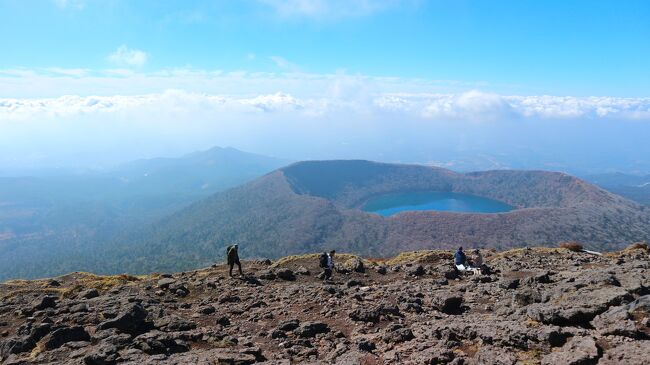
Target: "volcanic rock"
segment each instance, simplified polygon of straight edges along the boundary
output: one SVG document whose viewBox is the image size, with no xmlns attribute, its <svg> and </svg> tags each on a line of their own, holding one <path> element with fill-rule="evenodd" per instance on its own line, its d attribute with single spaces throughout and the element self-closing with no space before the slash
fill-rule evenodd
<svg viewBox="0 0 650 365">
<path fill-rule="evenodd" d="M 163 276 L 143 276 L 134 281 L 108 280 L 82 273 L 56 278 L 60 285 L 55 291 L 43 280 L 0 283 L 0 364 L 164 364 L 206 363 L 279 364 L 301 363 L 324 364 L 554 364 L 645 364 L 650 343 L 650 254 L 644 250 L 628 250 L 599 256 L 549 248 L 510 251 L 493 254 L 486 250 L 485 261 L 494 274 L 489 276 L 462 275 L 452 280 L 444 278 L 450 268 L 451 252 L 433 251 L 410 253 L 405 260 L 391 259 L 391 266 L 401 266 L 401 271 L 376 272 L 380 264 L 364 260 L 365 272 L 335 273 L 331 282 L 324 283 L 313 275 L 294 275 L 302 266 L 311 272 L 321 271 L 313 256 L 294 256 L 271 265 L 246 261 L 243 266 L 257 277 L 262 270 L 293 271 L 295 280 L 266 281 L 258 286 L 242 278 L 229 280 L 227 265 Z M 421 265 L 427 274 L 415 279 L 406 273 Z M 86 297 L 93 288 L 83 286 L 89 281 L 102 287 Z M 173 279 L 162 289 L 157 285 L 161 279 Z M 183 287 L 189 292 L 184 297 L 174 293 Z"/>
<path fill-rule="evenodd" d="M 275 274 L 279 278 L 286 281 L 292 281 L 296 280 L 295 274 L 292 270 L 285 268 L 283 269 L 277 270 Z"/>
<path fill-rule="evenodd" d="M 541 365 L 555 365 L 559 364 L 574 365 L 578 365 L 595 363 L 599 357 L 599 350 L 593 337 L 574 337 L 564 346 L 559 351 L 551 353 L 542 358 Z"/>
<path fill-rule="evenodd" d="M 153 326 L 147 321 L 147 311 L 139 304 L 134 304 L 120 313 L 116 318 L 100 323 L 97 328 L 100 330 L 105 329 L 114 328 L 119 331 L 131 334 L 137 334 L 145 332 Z"/>
</svg>

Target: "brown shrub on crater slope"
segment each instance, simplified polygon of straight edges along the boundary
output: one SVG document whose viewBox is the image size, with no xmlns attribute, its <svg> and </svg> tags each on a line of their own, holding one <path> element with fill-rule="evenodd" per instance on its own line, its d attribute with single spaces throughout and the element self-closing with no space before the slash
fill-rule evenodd
<svg viewBox="0 0 650 365">
<path fill-rule="evenodd" d="M 582 245 L 576 242 L 563 242 L 559 244 L 559 247 L 562 248 L 575 252 L 579 252 L 583 250 L 584 248 Z"/>
</svg>

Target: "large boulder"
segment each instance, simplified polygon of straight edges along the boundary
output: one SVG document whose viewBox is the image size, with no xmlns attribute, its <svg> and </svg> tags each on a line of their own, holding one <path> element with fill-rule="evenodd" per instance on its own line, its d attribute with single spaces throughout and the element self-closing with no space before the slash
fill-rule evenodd
<svg viewBox="0 0 650 365">
<path fill-rule="evenodd" d="M 382 335 L 382 340 L 387 343 L 400 343 L 404 342 L 409 341 L 415 338 L 411 330 L 411 329 L 405 327 L 399 324 L 395 324 L 387 327 L 385 332 L 383 336 Z"/>
<path fill-rule="evenodd" d="M 170 354 L 174 353 L 185 352 L 189 350 L 189 345 L 184 341 L 178 338 L 173 334 L 165 333 L 154 330 L 136 337 L 133 341 L 135 347 L 150 355 L 159 354 Z"/>
<path fill-rule="evenodd" d="M 650 355 L 649 351 L 650 341 L 635 341 L 633 342 L 626 342 L 616 347 L 607 350 L 603 357 L 599 360 L 598 365 L 617 365 L 621 364 L 630 365 L 644 365 L 648 364 L 648 360 Z"/>
<path fill-rule="evenodd" d="M 567 365 L 583 365 L 594 364 L 598 360 L 600 351 L 593 337 L 588 336 L 586 337 L 574 337 L 562 347 L 559 351 L 553 352 L 543 357 L 541 363 L 543 365 L 556 365 L 560 364 Z"/>
<path fill-rule="evenodd" d="M 329 332 L 330 331 L 329 327 L 326 323 L 320 322 L 305 322 L 293 332 L 299 337 L 304 338 L 310 338 L 316 336 L 317 334 Z"/>
<path fill-rule="evenodd" d="M 278 326 L 278 330 L 283 331 L 290 331 L 294 330 L 300 326 L 300 321 L 296 319 L 290 319 L 292 320 L 288 320 L 280 322 Z"/>
<path fill-rule="evenodd" d="M 542 297 L 540 292 L 535 289 L 530 289 L 526 288 L 528 289 L 523 289 L 514 291 L 512 297 L 513 303 L 519 306 L 526 306 L 534 303 L 538 303 L 542 301 Z"/>
<path fill-rule="evenodd" d="M 380 304 L 371 308 L 364 307 L 358 308 L 350 312 L 349 316 L 353 321 L 368 322 L 376 323 L 380 321 L 382 317 L 391 316 L 401 316 L 400 312 L 399 307 L 391 305 L 384 304 Z"/>
<path fill-rule="evenodd" d="M 154 326 L 149 322 L 147 320 L 148 312 L 139 304 L 133 304 L 114 318 L 100 323 L 97 328 L 100 330 L 114 328 L 119 331 L 135 335 L 146 332 Z"/>
<path fill-rule="evenodd" d="M 164 278 L 161 278 L 157 283 L 158 287 L 162 289 L 167 289 L 172 285 L 176 283 L 176 280 L 172 278 L 166 278 L 168 277 Z"/>
<path fill-rule="evenodd" d="M 417 277 L 422 276 L 426 274 L 426 272 L 423 266 L 421 265 L 413 265 L 415 266 L 408 267 L 406 271 L 407 275 Z"/>
<path fill-rule="evenodd" d="M 48 295 L 41 297 L 32 302 L 32 303 L 31 307 L 33 311 L 39 310 L 43 310 L 48 308 L 52 308 L 56 307 L 57 301 L 57 297 L 49 295 Z"/>
<path fill-rule="evenodd" d="M 166 359 L 166 363 L 173 364 L 207 364 L 242 365 L 251 365 L 259 361 L 255 354 L 248 353 L 245 351 L 237 351 L 233 349 L 223 348 L 216 348 L 203 351 L 173 354 Z M 289 362 L 278 362 L 278 364 L 289 364 Z"/>
<path fill-rule="evenodd" d="M 5 358 L 12 354 L 17 354 L 30 351 L 34 348 L 41 339 L 51 332 L 52 328 L 52 323 L 42 323 L 29 327 L 23 328 L 22 332 L 19 328 L 19 333 L 20 337 L 12 337 L 0 343 L 0 359 Z"/>
<path fill-rule="evenodd" d="M 277 270 L 275 274 L 279 278 L 286 281 L 293 281 L 296 279 L 295 275 L 293 271 L 287 268 L 284 268 Z"/>
<path fill-rule="evenodd" d="M 84 365 L 111 365 L 116 364 L 119 356 L 117 347 L 113 345 L 109 344 L 101 344 L 99 347 L 92 350 L 83 358 Z"/>
<path fill-rule="evenodd" d="M 458 314 L 462 313 L 462 309 L 463 297 L 455 294 L 445 293 L 435 297 L 432 301 L 432 303 L 435 308 L 441 312 L 448 314 Z"/>
<path fill-rule="evenodd" d="M 575 326 L 588 327 L 590 322 L 598 315 L 604 312 L 611 306 L 617 306 L 631 301 L 633 298 L 626 290 L 620 287 L 609 286 L 596 289 L 590 289 L 586 288 L 568 293 L 558 293 L 551 303 L 538 303 L 532 304 L 527 307 L 527 316 L 531 319 L 547 324 L 553 324 L 563 326 Z"/>
<path fill-rule="evenodd" d="M 353 272 L 362 273 L 366 272 L 365 271 L 365 266 L 363 263 L 363 261 L 358 258 L 354 258 L 350 260 L 343 266 L 347 269 Z"/>
<path fill-rule="evenodd" d="M 514 365 L 518 363 L 517 357 L 513 353 L 502 347 L 486 345 L 481 347 L 476 353 L 474 357 L 477 364 L 505 365 Z"/>
<path fill-rule="evenodd" d="M 72 327 L 65 327 L 55 330 L 48 335 L 44 340 L 43 344 L 45 349 L 49 350 L 61 347 L 63 345 L 66 343 L 76 341 L 90 341 L 90 336 L 83 327 L 79 326 Z"/>
<path fill-rule="evenodd" d="M 274 271 L 269 269 L 265 269 L 267 270 L 261 270 L 257 272 L 257 277 L 264 280 L 274 280 L 276 279 L 276 275 Z"/>
<path fill-rule="evenodd" d="M 595 317 L 591 323 L 594 328 L 602 335 L 615 335 L 636 338 L 644 337 L 644 333 L 638 330 L 634 319 L 650 317 L 650 295 L 646 295 L 626 305 L 614 307 Z"/>
<path fill-rule="evenodd" d="M 520 283 L 520 279 L 516 278 L 503 278 L 498 282 L 498 286 L 503 289 L 511 290 L 516 289 L 518 288 Z"/>
<path fill-rule="evenodd" d="M 155 322 L 155 326 L 160 329 L 167 332 L 171 332 L 186 331 L 194 329 L 197 327 L 196 323 L 192 321 L 188 320 L 176 315 L 171 315 L 163 317 L 161 320 Z"/>
<path fill-rule="evenodd" d="M 78 297 L 80 298 L 87 299 L 92 299 L 97 297 L 100 295 L 98 290 L 93 288 L 82 291 L 82 292 L 79 293 Z"/>
</svg>

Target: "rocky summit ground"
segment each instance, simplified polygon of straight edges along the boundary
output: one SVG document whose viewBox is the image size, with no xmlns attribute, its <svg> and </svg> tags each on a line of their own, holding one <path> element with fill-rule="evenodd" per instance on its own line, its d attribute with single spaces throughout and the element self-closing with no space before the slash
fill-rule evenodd
<svg viewBox="0 0 650 365">
<path fill-rule="evenodd" d="M 223 264 L 200 270 L 169 275 L 127 276 L 99 276 L 79 272 L 53 279 L 30 281 L 13 281 L 0 284 L 0 361 L 4 364 L 258 364 L 588 364 L 647 364 L 650 357 L 650 257 L 646 245 L 619 252 L 597 255 L 563 249 L 536 248 L 487 253 L 486 259 L 494 274 L 478 276 L 456 274 L 451 265 L 451 251 L 425 251 L 403 254 L 390 260 L 362 260 L 345 254 L 337 257 L 338 269 L 332 282 L 324 283 L 318 278 L 317 255 L 284 258 L 276 262 L 264 261 L 244 262 L 245 278 L 230 279 Z"/>
</svg>

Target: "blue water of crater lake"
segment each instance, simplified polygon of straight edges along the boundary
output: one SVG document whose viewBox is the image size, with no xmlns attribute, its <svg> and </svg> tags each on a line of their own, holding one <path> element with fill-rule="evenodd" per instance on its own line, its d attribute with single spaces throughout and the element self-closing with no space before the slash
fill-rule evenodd
<svg viewBox="0 0 650 365">
<path fill-rule="evenodd" d="M 384 216 L 390 216 L 400 212 L 409 211 L 437 211 L 454 212 L 477 213 L 495 213 L 506 212 L 515 208 L 499 201 L 482 197 L 466 194 L 450 192 L 430 191 L 431 192 L 409 192 L 393 193 L 376 196 L 370 199 L 363 205 L 362 210 L 375 213 Z"/>
</svg>

